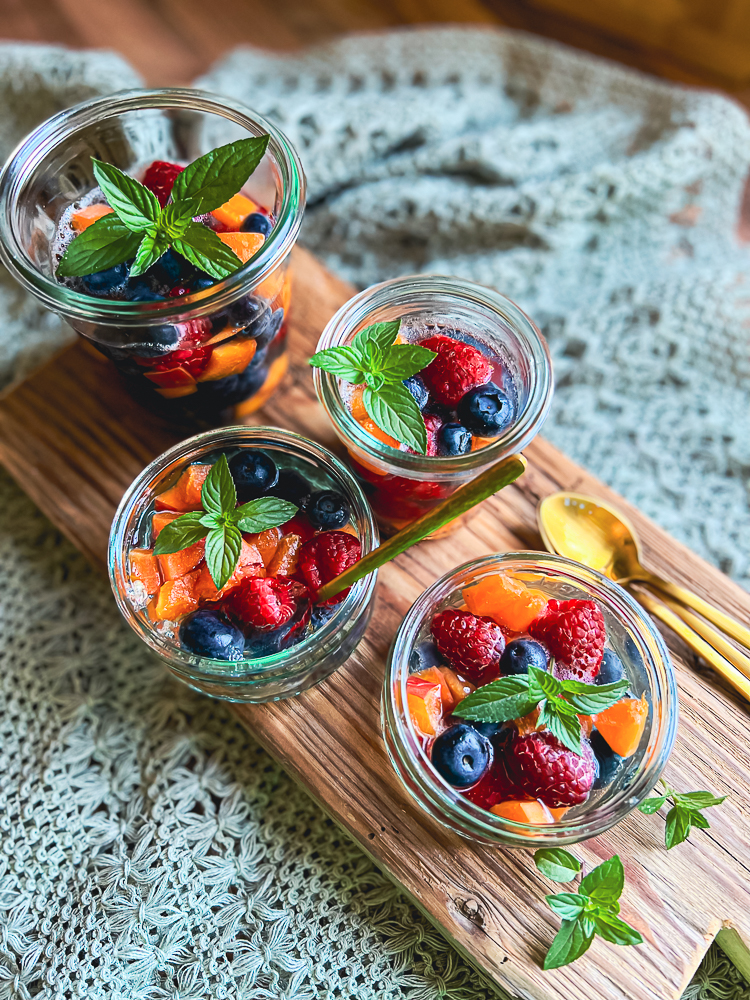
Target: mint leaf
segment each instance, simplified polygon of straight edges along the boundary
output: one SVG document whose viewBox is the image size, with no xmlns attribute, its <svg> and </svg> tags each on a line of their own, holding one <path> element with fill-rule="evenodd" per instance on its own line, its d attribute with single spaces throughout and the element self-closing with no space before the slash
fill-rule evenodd
<svg viewBox="0 0 750 1000">
<path fill-rule="evenodd" d="M 236 488 L 229 469 L 226 455 L 222 454 L 212 467 L 202 487 L 201 494 L 201 500 L 204 510 L 209 514 L 220 516 L 224 514 L 233 514 L 237 503 Z"/>
<path fill-rule="evenodd" d="M 167 234 L 157 230 L 153 232 L 148 231 L 144 234 L 133 264 L 130 269 L 130 277 L 136 277 L 143 273 L 165 253 L 169 246 L 170 240 Z"/>
<path fill-rule="evenodd" d="M 642 935 L 634 928 L 613 913 L 599 911 L 592 914 L 597 933 L 608 942 L 618 945 L 637 945 L 643 943 Z"/>
<path fill-rule="evenodd" d="M 290 520 L 298 511 L 298 507 L 287 501 L 272 497 L 263 497 L 248 502 L 237 508 L 231 513 L 231 519 L 242 531 L 250 533 L 258 533 L 283 524 Z"/>
<path fill-rule="evenodd" d="M 155 226 L 161 211 L 161 207 L 157 198 L 151 191 L 134 178 L 124 173 L 112 164 L 105 163 L 92 157 L 94 176 L 113 210 L 128 229 L 136 233 L 145 231 Z"/>
<path fill-rule="evenodd" d="M 727 796 L 718 797 L 706 791 L 696 791 L 687 793 L 673 793 L 672 798 L 676 804 L 683 806 L 692 810 L 700 810 L 718 805 L 724 802 Z"/>
<path fill-rule="evenodd" d="M 191 263 L 213 277 L 220 279 L 228 277 L 242 266 L 242 262 L 232 250 L 220 240 L 216 233 L 200 223 L 191 222 L 182 236 L 172 242 L 173 249 L 182 255 Z"/>
<path fill-rule="evenodd" d="M 567 701 L 581 714 L 590 715 L 603 711 L 616 703 L 626 693 L 628 686 L 628 680 L 623 680 L 605 685 L 584 685 L 580 682 L 567 681 L 563 682 L 563 690 L 567 697 Z M 575 684 L 577 689 L 571 692 L 570 687 Z"/>
<path fill-rule="evenodd" d="M 575 893 L 562 893 L 558 894 L 545 896 L 546 900 L 554 912 L 565 920 L 570 920 L 575 919 L 582 913 L 586 906 L 587 902 L 587 898 Z"/>
<path fill-rule="evenodd" d="M 659 811 L 661 808 L 667 801 L 669 797 L 668 795 L 661 795 L 663 796 L 652 797 L 645 800 L 638 805 L 638 810 L 647 815 L 651 815 Z"/>
<path fill-rule="evenodd" d="M 360 352 L 351 346 L 330 348 L 319 351 L 309 360 L 309 365 L 325 370 L 346 382 L 357 385 L 363 384 L 365 379 L 365 371 L 363 365 L 364 360 Z"/>
<path fill-rule="evenodd" d="M 668 850 L 686 841 L 689 835 L 692 824 L 691 811 L 676 805 L 672 807 L 667 815 L 665 831 L 665 845 Z"/>
<path fill-rule="evenodd" d="M 550 671 L 546 671 L 535 667 L 529 667 L 529 673 L 533 680 L 539 687 L 546 698 L 557 697 L 562 691 L 562 684 Z"/>
<path fill-rule="evenodd" d="M 176 177 L 172 191 L 172 201 L 192 200 L 196 206 L 195 215 L 206 213 L 218 208 L 238 192 L 257 167 L 265 153 L 270 137 L 266 135 L 238 140 L 210 151 L 193 162 Z"/>
<path fill-rule="evenodd" d="M 389 347 L 379 362 L 379 373 L 389 382 L 400 382 L 416 374 L 427 366 L 437 356 L 435 352 L 417 345 L 406 344 Z"/>
<path fill-rule="evenodd" d="M 376 353 L 382 354 L 393 345 L 399 333 L 401 323 L 401 319 L 373 324 L 356 334 L 352 341 L 351 346 L 363 353 L 369 349 L 367 345 L 372 345 Z"/>
<path fill-rule="evenodd" d="M 459 717 L 484 722 L 502 722 L 526 716 L 536 706 L 536 702 L 528 696 L 528 681 L 525 676 L 519 675 L 501 678 L 482 686 L 462 700 L 453 712 Z"/>
<path fill-rule="evenodd" d="M 208 530 L 201 522 L 201 512 L 190 512 L 177 518 L 162 528 L 154 544 L 154 555 L 165 555 L 180 551 L 195 544 L 208 535 Z"/>
<path fill-rule="evenodd" d="M 572 854 L 561 848 L 545 848 L 537 850 L 534 854 L 534 860 L 537 868 L 547 877 L 554 881 L 561 882 L 571 882 L 581 870 L 581 863 Z"/>
<path fill-rule="evenodd" d="M 615 903 L 621 895 L 624 887 L 624 869 L 620 857 L 615 855 L 595 868 L 583 878 L 579 886 L 579 893 L 589 896 L 592 901 L 603 904 Z"/>
<path fill-rule="evenodd" d="M 74 238 L 66 249 L 56 269 L 56 274 L 61 277 L 82 276 L 106 270 L 135 257 L 142 239 L 142 234 L 132 232 L 115 214 L 109 214 L 99 219 Z"/>
<path fill-rule="evenodd" d="M 641 812 L 647 815 L 654 814 L 671 799 L 674 804 L 667 815 L 665 827 L 665 845 L 668 850 L 682 843 L 688 839 L 692 827 L 703 829 L 710 829 L 710 823 L 702 813 L 702 809 L 720 805 L 728 796 L 716 796 L 709 792 L 700 790 L 686 793 L 678 793 L 661 782 L 666 792 L 662 795 L 649 798 L 640 803 L 638 807 Z"/>
<path fill-rule="evenodd" d="M 158 223 L 160 229 L 170 237 L 170 241 L 181 238 L 190 226 L 196 213 L 194 203 L 189 201 L 176 203 L 171 202 L 162 208 Z"/>
<path fill-rule="evenodd" d="M 222 588 L 231 577 L 238 563 L 242 544 L 242 534 L 239 528 L 233 524 L 225 524 L 211 530 L 206 539 L 205 557 L 211 578 L 218 589 Z"/>
<path fill-rule="evenodd" d="M 423 417 L 414 398 L 404 386 L 400 383 L 385 385 L 377 391 L 366 387 L 363 394 L 363 402 L 368 415 L 383 431 L 420 454 L 425 454 L 427 449 L 427 436 Z"/>
<path fill-rule="evenodd" d="M 577 959 L 587 951 L 595 935 L 595 926 L 591 920 L 581 915 L 575 920 L 563 920 L 560 930 L 553 941 L 545 957 L 543 968 L 547 970 L 556 969 L 571 963 Z"/>
<path fill-rule="evenodd" d="M 579 756 L 583 753 L 580 738 L 581 729 L 579 720 L 575 714 L 571 715 L 564 711 L 560 712 L 557 708 L 558 699 L 552 699 L 545 702 L 540 714 L 538 722 L 539 726 L 545 725 L 550 732 L 565 746 Z"/>
</svg>

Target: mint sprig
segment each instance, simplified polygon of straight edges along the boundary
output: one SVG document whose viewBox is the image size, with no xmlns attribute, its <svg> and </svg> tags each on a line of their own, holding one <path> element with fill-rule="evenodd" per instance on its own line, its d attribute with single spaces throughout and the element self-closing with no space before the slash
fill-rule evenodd
<svg viewBox="0 0 750 1000">
<path fill-rule="evenodd" d="M 205 539 L 205 558 L 212 580 L 219 591 L 228 581 L 238 565 L 242 543 L 242 532 L 256 533 L 284 524 L 297 513 L 298 508 L 290 502 L 274 497 L 263 497 L 238 506 L 235 486 L 226 457 L 223 453 L 212 467 L 201 489 L 202 511 L 185 513 L 161 529 L 153 549 L 156 555 L 165 555 L 180 551 Z"/>
<path fill-rule="evenodd" d="M 659 811 L 670 799 L 673 805 L 667 814 L 665 828 L 665 845 L 668 850 L 686 841 L 692 828 L 709 829 L 710 825 L 701 810 L 720 805 L 728 796 L 716 796 L 707 791 L 698 791 L 679 793 L 662 781 L 660 783 L 664 789 L 664 794 L 649 798 L 640 803 L 638 807 L 641 812 L 647 815 L 652 815 Z"/>
<path fill-rule="evenodd" d="M 528 674 L 507 676 L 488 683 L 466 697 L 454 711 L 454 715 L 475 721 L 500 723 L 525 716 L 540 705 L 539 725 L 544 725 L 560 742 L 578 755 L 582 752 L 580 739 L 581 729 L 578 715 L 591 715 L 602 711 L 616 703 L 627 690 L 628 682 L 624 680 L 600 686 L 572 680 L 560 680 L 552 675 L 554 661 L 550 661 L 549 672 L 530 666 Z"/>
<path fill-rule="evenodd" d="M 394 344 L 399 332 L 400 320 L 373 324 L 359 332 L 349 345 L 321 350 L 309 360 L 310 365 L 327 371 L 345 382 L 364 387 L 363 402 L 368 415 L 378 427 L 387 434 L 421 454 L 427 452 L 427 434 L 424 419 L 413 396 L 402 383 L 425 368 L 436 356 L 436 352 L 414 344 Z"/>
<path fill-rule="evenodd" d="M 103 216 L 73 239 L 58 264 L 57 274 L 62 277 L 82 276 L 108 269 L 129 260 L 134 260 L 129 273 L 133 277 L 143 274 L 171 247 L 197 267 L 217 279 L 226 278 L 243 265 L 235 253 L 221 241 L 215 232 L 193 219 L 219 207 L 239 191 L 263 158 L 269 139 L 268 135 L 240 140 L 212 150 L 189 165 L 175 180 L 170 200 L 163 208 L 154 194 L 139 181 L 110 164 L 92 158 L 94 175 L 114 213 Z"/>
</svg>

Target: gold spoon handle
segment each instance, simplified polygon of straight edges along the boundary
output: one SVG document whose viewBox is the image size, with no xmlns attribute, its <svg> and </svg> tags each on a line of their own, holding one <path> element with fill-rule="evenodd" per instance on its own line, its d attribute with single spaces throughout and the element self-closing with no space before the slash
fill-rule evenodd
<svg viewBox="0 0 750 1000">
<path fill-rule="evenodd" d="M 642 591 L 638 591 L 634 596 L 649 613 L 660 620 L 676 633 L 683 641 L 716 670 L 724 679 L 750 702 L 750 680 L 742 675 L 737 669 L 668 607 Z"/>
<path fill-rule="evenodd" d="M 684 606 L 657 592 L 657 596 L 688 625 L 703 637 L 716 650 L 738 669 L 744 676 L 750 680 L 750 658 L 725 639 L 723 635 L 706 622 Z"/>
<path fill-rule="evenodd" d="M 750 630 L 732 617 L 726 614 L 688 589 L 674 583 L 665 580 L 649 572 L 643 582 L 691 609 L 712 623 L 747 649 L 750 649 Z"/>
</svg>

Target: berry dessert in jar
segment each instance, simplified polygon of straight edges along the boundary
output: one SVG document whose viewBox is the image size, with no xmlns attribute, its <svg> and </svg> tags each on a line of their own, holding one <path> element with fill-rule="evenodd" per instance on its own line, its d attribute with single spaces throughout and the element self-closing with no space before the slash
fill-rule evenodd
<svg viewBox="0 0 750 1000">
<path fill-rule="evenodd" d="M 192 686 L 218 697 L 241 701 L 262 701 L 294 695 L 323 679 L 344 662 L 360 641 L 370 616 L 376 573 L 325 602 L 318 600 L 317 591 L 377 545 L 377 532 L 368 506 L 356 481 L 334 455 L 307 439 L 279 429 L 237 427 L 205 433 L 185 441 L 156 459 L 134 482 L 123 499 L 112 526 L 109 553 L 110 578 L 120 610 L 133 629 L 166 661 L 172 672 Z"/>
<path fill-rule="evenodd" d="M 664 643 L 648 616 L 624 590 L 596 572 L 556 556 L 528 552 L 491 556 L 469 563 L 438 580 L 411 608 L 397 634 L 386 673 L 382 710 L 385 741 L 397 773 L 408 790 L 432 817 L 472 839 L 514 845 L 570 843 L 597 835 L 625 817 L 655 785 L 673 745 L 678 721 L 675 681 Z"/>
<path fill-rule="evenodd" d="M 316 390 L 383 529 L 390 534 L 418 519 L 458 488 L 501 459 L 521 450 L 535 437 L 549 409 L 552 392 L 552 374 L 548 348 L 536 327 L 510 300 L 492 290 L 461 279 L 436 276 L 410 276 L 371 287 L 348 301 L 328 324 L 311 361 Z M 455 521 L 439 533 L 456 529 Z"/>
<path fill-rule="evenodd" d="M 105 358 L 113 362 L 132 393 L 143 403 L 188 422 L 210 425 L 247 414 L 264 403 L 286 371 L 286 321 L 290 299 L 288 254 L 296 239 L 303 213 L 305 182 L 297 154 L 281 132 L 237 102 L 194 90 L 134 91 L 90 101 L 56 115 L 33 132 L 7 161 L 0 182 L 0 254 L 13 275 L 47 307 L 57 312 Z M 101 378 L 112 377 L 103 363 Z"/>
</svg>

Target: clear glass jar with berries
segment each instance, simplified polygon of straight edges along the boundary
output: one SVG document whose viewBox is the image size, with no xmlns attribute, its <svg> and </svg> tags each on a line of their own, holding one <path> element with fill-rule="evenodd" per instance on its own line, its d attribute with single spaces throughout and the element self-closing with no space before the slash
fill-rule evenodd
<svg viewBox="0 0 750 1000">
<path fill-rule="evenodd" d="M 627 592 L 600 574 L 567 559 L 532 551 L 488 556 L 456 568 L 426 590 L 409 610 L 394 640 L 385 677 L 382 701 L 382 725 L 389 756 L 406 790 L 433 819 L 473 840 L 512 846 L 563 845 L 597 836 L 626 817 L 657 782 L 674 744 L 678 715 L 677 686 L 664 642 L 648 616 Z"/>
<path fill-rule="evenodd" d="M 190 423 L 209 425 L 241 417 L 263 405 L 286 371 L 286 320 L 290 299 L 288 257 L 297 237 L 304 209 L 305 180 L 297 152 L 281 131 L 237 101 L 199 91 L 177 88 L 125 92 L 84 102 L 47 120 L 25 139 L 7 161 L 0 179 L 0 256 L 14 277 L 48 308 L 61 316 L 102 355 L 112 361 L 134 396 L 146 404 Z M 126 261 L 108 243 L 106 252 L 114 266 L 101 257 L 91 263 L 91 273 L 62 277 L 60 261 L 91 227 L 111 224 L 116 214 L 98 180 L 95 161 L 112 168 L 125 186 L 130 178 L 146 187 L 146 211 L 163 211 L 184 168 L 222 145 L 269 136 L 262 158 L 226 201 L 183 222 L 229 257 L 235 267 L 209 273 L 192 251 L 189 259 L 176 251 L 174 220 L 164 219 L 163 244 L 157 242 L 148 267 L 138 274 L 132 233 L 123 230 L 130 252 Z M 217 177 L 230 168 L 216 163 Z"/>
<path fill-rule="evenodd" d="M 377 529 L 361 489 L 346 467 L 326 449 L 292 432 L 267 427 L 231 427 L 191 437 L 154 460 L 133 483 L 122 500 L 112 525 L 109 548 L 109 576 L 120 611 L 135 632 L 159 655 L 178 678 L 209 695 L 232 701 L 260 702 L 293 696 L 324 679 L 348 658 L 361 640 L 370 617 L 377 573 L 370 574 L 326 603 L 316 603 L 316 590 L 378 545 Z"/>
<path fill-rule="evenodd" d="M 549 410 L 554 385 L 548 347 L 534 323 L 509 299 L 495 291 L 463 279 L 433 275 L 398 278 L 372 287 L 351 298 L 330 321 L 318 342 L 318 354 L 312 359 L 316 392 L 328 414 L 385 533 L 395 532 L 423 515 L 462 485 L 502 458 L 522 450 L 538 432 Z M 382 420 L 382 400 L 367 400 L 367 393 L 383 396 L 382 380 L 389 405 L 395 390 L 402 398 L 404 388 L 413 399 L 411 418 L 424 422 L 424 453 L 409 445 L 398 417 Z M 380 342 L 359 355 L 352 372 L 326 361 L 327 356 L 347 361 L 363 336 Z M 383 349 L 383 332 L 390 326 L 396 339 Z M 432 352 L 415 359 L 415 346 Z M 444 535 L 458 526 L 455 522 L 439 532 Z M 378 357 L 367 372 L 373 350 Z M 364 378 L 367 384 L 351 384 Z"/>
</svg>

